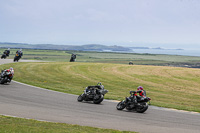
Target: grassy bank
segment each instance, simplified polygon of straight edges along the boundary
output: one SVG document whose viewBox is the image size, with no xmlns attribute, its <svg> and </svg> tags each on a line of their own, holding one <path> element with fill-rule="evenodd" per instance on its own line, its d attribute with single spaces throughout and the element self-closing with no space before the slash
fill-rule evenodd
<svg viewBox="0 0 200 133">
<path fill-rule="evenodd" d="M 85 126 L 74 125 L 61 123 L 45 122 L 33 120 L 28 119 L 30 120 L 20 118 L 16 118 L 3 116 L 0 115 L 0 132 L 3 133 L 73 133 L 71 132 L 76 133 L 134 133 L 136 132 L 121 131 L 109 129 L 105 129 L 89 127 Z"/>
<path fill-rule="evenodd" d="M 89 85 L 94 85 L 100 81 L 104 84 L 105 88 L 109 90 L 109 94 L 106 94 L 105 98 L 110 99 L 122 100 L 126 96 L 128 96 L 130 90 L 135 90 L 140 85 L 144 87 L 147 92 L 147 95 L 152 98 L 152 104 L 157 106 L 166 107 L 184 110 L 200 112 L 200 104 L 199 100 L 200 94 L 200 69 L 183 68 L 175 67 L 148 66 L 134 65 L 132 66 L 128 65 L 114 64 L 92 63 L 76 63 L 54 62 L 50 63 L 44 62 L 46 63 L 16 63 L 4 65 L 0 66 L 2 68 L 13 66 L 15 70 L 14 80 L 25 83 L 49 89 L 67 93 L 76 94 L 81 94 L 85 87 Z"/>
</svg>

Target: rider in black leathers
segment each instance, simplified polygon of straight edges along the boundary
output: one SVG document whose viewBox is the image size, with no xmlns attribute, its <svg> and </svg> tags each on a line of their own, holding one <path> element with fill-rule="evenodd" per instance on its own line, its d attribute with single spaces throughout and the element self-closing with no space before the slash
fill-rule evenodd
<svg viewBox="0 0 200 133">
<path fill-rule="evenodd" d="M 8 49 L 4 51 L 4 54 L 7 56 L 9 56 L 10 52 L 10 48 L 8 48 Z"/>
<path fill-rule="evenodd" d="M 21 48 L 20 50 L 16 51 L 16 54 L 18 54 L 20 58 L 23 56 L 23 53 Z"/>
<path fill-rule="evenodd" d="M 98 81 L 97 86 L 99 86 L 100 89 L 104 89 L 104 87 L 100 81 L 99 83 Z M 90 93 L 92 88 L 85 87 L 87 88 L 85 89 L 87 93 Z"/>
</svg>

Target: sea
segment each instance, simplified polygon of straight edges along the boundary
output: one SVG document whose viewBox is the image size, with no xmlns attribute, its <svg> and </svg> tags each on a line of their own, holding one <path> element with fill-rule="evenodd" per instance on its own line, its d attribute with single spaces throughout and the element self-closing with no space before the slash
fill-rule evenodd
<svg viewBox="0 0 200 133">
<path fill-rule="evenodd" d="M 137 53 L 146 54 L 144 53 L 153 54 L 163 54 L 174 55 L 178 55 L 193 56 L 199 56 L 200 58 L 200 49 L 183 49 L 179 50 L 175 49 L 132 49 L 132 52 L 130 53 Z"/>
</svg>

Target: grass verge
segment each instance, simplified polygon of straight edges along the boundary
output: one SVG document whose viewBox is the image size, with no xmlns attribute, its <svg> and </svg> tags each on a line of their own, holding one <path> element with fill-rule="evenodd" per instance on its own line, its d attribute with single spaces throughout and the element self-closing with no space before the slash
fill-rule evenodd
<svg viewBox="0 0 200 133">
<path fill-rule="evenodd" d="M 62 123 L 58 123 L 48 122 L 38 121 L 30 119 L 15 118 L 11 117 L 3 116 L 0 115 L 0 132 L 3 133 L 134 133 L 136 132 L 123 131 L 108 129 L 97 128 L 85 126 L 74 125 Z"/>
</svg>

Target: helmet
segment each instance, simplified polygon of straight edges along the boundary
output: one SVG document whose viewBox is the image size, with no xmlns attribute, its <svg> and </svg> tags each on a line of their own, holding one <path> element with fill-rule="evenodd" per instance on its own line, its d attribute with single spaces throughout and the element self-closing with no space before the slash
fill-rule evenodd
<svg viewBox="0 0 200 133">
<path fill-rule="evenodd" d="M 102 83 L 100 82 L 98 82 L 97 85 L 102 85 Z"/>
<path fill-rule="evenodd" d="M 12 66 L 11 68 L 10 66 L 10 70 L 13 70 Z"/>
<path fill-rule="evenodd" d="M 143 88 L 144 87 L 140 86 L 136 89 L 139 90 L 143 90 Z"/>
</svg>

